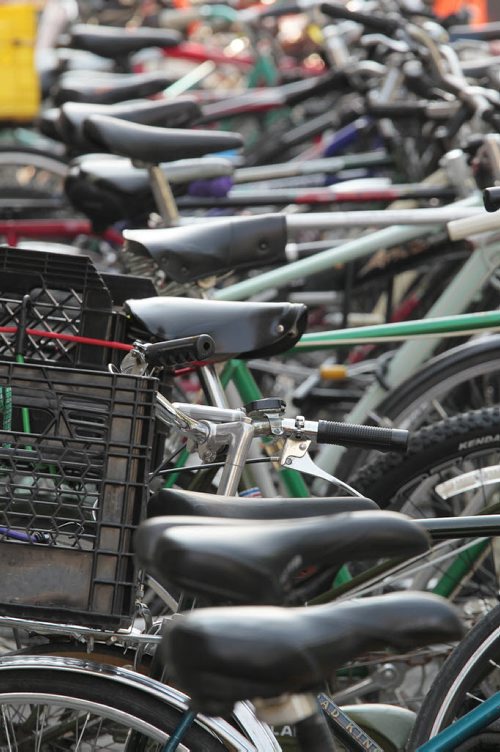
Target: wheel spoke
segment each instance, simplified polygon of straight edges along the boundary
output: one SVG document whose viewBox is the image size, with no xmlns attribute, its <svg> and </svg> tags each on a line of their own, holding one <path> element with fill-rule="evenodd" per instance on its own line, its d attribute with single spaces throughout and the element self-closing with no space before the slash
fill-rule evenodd
<svg viewBox="0 0 500 752">
<path fill-rule="evenodd" d="M 7 709 L 2 705 L 2 718 L 5 737 L 5 740 L 8 746 L 7 748 L 8 752 L 13 752 L 18 749 L 17 744 L 14 733 L 13 727 L 10 720 L 7 716 Z M 17 745 L 12 747 L 13 742 Z"/>
<path fill-rule="evenodd" d="M 36 733 L 36 752 L 41 752 L 41 747 L 46 716 L 46 707 L 42 705 L 42 711 L 40 714 L 40 705 L 37 708 Z M 39 719 L 41 715 L 41 720 Z"/>
</svg>

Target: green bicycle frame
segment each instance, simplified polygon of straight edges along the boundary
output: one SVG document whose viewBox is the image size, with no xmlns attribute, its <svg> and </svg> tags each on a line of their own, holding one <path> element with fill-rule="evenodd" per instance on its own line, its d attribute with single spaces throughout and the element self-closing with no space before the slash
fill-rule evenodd
<svg viewBox="0 0 500 752">
<path fill-rule="evenodd" d="M 469 314 L 461 314 L 454 316 L 445 316 L 411 321 L 333 330 L 316 333 L 306 333 L 289 352 L 306 352 L 341 346 L 350 346 L 360 344 L 371 344 L 395 341 L 404 341 L 408 339 L 473 335 L 481 331 L 500 331 L 500 312 L 495 310 Z"/>
</svg>

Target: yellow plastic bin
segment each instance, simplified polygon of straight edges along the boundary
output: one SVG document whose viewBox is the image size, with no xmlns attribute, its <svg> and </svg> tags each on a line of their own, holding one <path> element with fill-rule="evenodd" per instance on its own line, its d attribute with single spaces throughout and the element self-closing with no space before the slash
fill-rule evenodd
<svg viewBox="0 0 500 752">
<path fill-rule="evenodd" d="M 0 2 L 0 121 L 30 121 L 38 114 L 40 101 L 40 92 L 38 76 L 35 66 L 35 47 L 37 24 L 37 8 L 35 3 L 23 2 Z"/>
</svg>

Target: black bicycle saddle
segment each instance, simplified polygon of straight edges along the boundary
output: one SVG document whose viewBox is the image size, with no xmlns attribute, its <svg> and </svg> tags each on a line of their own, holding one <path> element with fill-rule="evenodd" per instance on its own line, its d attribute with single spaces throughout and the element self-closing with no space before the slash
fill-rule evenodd
<svg viewBox="0 0 500 752">
<path fill-rule="evenodd" d="M 287 350 L 295 344 L 305 330 L 307 311 L 302 304 L 221 301 L 181 298 L 158 297 L 145 299 L 127 300 L 125 310 L 132 318 L 134 327 L 146 332 L 148 336 L 158 341 L 162 341 L 209 333 L 215 343 L 214 360 L 224 360 L 234 357 L 251 358 L 277 354 Z"/>
<path fill-rule="evenodd" d="M 106 115 L 131 122 L 166 127 L 181 127 L 193 124 L 201 114 L 200 106 L 192 99 L 188 97 L 181 97 L 174 100 L 166 100 L 152 101 L 147 99 L 109 105 L 102 104 L 98 105 L 79 102 L 68 102 L 60 107 L 58 129 L 62 137 L 71 147 L 90 148 L 89 144 L 83 135 L 83 124 L 89 116 L 97 114 Z"/>
<path fill-rule="evenodd" d="M 266 214 L 261 216 L 247 217 L 228 217 L 204 223 L 172 228 L 147 230 L 131 230 L 125 232 L 126 249 L 136 254 L 151 257 L 166 274 L 168 278 L 179 283 L 191 282 L 201 278 L 224 273 L 231 270 L 243 270 L 286 261 L 287 226 L 284 215 L 276 214 Z"/>
<path fill-rule="evenodd" d="M 212 516 L 242 519 L 290 519 L 346 512 L 375 510 L 379 507 L 374 501 L 361 497 L 253 498 L 226 496 L 180 489 L 162 489 L 153 495 L 148 502 L 148 517 L 156 517 L 162 515 L 191 515 L 208 517 Z"/>
<path fill-rule="evenodd" d="M 257 698 L 276 698 L 284 694 L 318 690 L 341 666 L 365 652 L 387 648 L 404 651 L 435 643 L 444 643 L 461 638 L 464 631 L 455 608 L 443 599 L 428 594 L 414 593 L 395 593 L 361 600 L 304 608 L 248 607 L 199 609 L 174 621 L 159 646 L 159 654 L 176 686 L 190 695 L 192 709 L 214 716 L 223 715 L 230 711 L 236 701 Z"/>
<path fill-rule="evenodd" d="M 65 182 L 65 190 L 74 207 L 88 216 L 96 229 L 103 229 L 123 219 L 130 223 L 145 224 L 148 216 L 156 207 L 147 170 L 133 166 L 129 159 L 113 155 L 89 154 L 72 161 Z M 184 190 L 187 185 L 202 174 L 204 179 L 225 177 L 232 175 L 233 167 L 229 160 L 222 157 L 207 157 L 203 159 L 178 160 L 161 165 L 171 185 L 175 195 Z M 140 250 L 140 244 L 134 244 L 134 251 Z M 141 256 L 148 255 L 146 251 L 140 251 Z"/>
<path fill-rule="evenodd" d="M 127 122 L 103 115 L 94 115 L 86 120 L 83 127 L 84 136 L 91 143 L 112 153 L 128 157 L 133 160 L 149 164 L 157 164 L 177 159 L 190 158 L 212 153 L 241 148 L 243 144 L 242 138 L 238 133 L 200 130 L 188 130 L 148 126 Z"/>
<path fill-rule="evenodd" d="M 146 569 L 152 568 L 156 544 L 160 536 L 180 519 L 196 525 L 202 519 L 203 525 L 209 519 L 221 524 L 227 521 L 241 524 L 242 520 L 286 520 L 344 513 L 358 511 L 378 510 L 376 503 L 368 499 L 359 497 L 287 498 L 237 498 L 179 489 L 164 489 L 153 495 L 148 504 L 148 514 L 150 518 L 139 526 L 134 537 L 134 547 L 139 564 Z"/>
<path fill-rule="evenodd" d="M 208 598 L 213 602 L 227 602 L 253 604 L 283 604 L 292 589 L 294 576 L 305 567 L 334 567 L 352 561 L 403 556 L 407 558 L 426 551 L 429 547 L 429 536 L 416 522 L 399 514 L 379 511 L 360 511 L 335 515 L 289 520 L 244 521 L 237 525 L 204 525 L 202 517 L 200 525 L 171 526 L 158 538 L 153 555 L 152 573 L 159 581 Z"/>
<path fill-rule="evenodd" d="M 164 75 L 154 73 L 132 74 L 98 74 L 83 76 L 71 72 L 62 76 L 56 85 L 53 95 L 54 103 L 59 106 L 67 102 L 74 102 L 110 105 L 119 102 L 152 96 L 159 93 L 173 83 L 172 79 Z"/>
<path fill-rule="evenodd" d="M 175 31 L 143 27 L 134 29 L 81 24 L 77 24 L 72 27 L 71 31 L 70 46 L 76 49 L 84 50 L 105 57 L 115 59 L 124 58 L 141 50 L 153 47 L 166 48 L 178 45 L 182 40 L 182 35 Z"/>
</svg>

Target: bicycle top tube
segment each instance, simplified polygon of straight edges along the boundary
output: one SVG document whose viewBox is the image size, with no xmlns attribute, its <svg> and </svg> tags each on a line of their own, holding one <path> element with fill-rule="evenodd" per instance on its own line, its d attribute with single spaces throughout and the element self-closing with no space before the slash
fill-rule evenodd
<svg viewBox="0 0 500 752">
<path fill-rule="evenodd" d="M 500 311 L 486 311 L 478 313 L 449 316 L 361 327 L 351 328 L 304 334 L 299 341 L 290 352 L 315 350 L 343 345 L 348 346 L 361 343 L 375 343 L 395 341 L 405 341 L 409 338 L 418 337 L 428 337 L 461 336 L 473 334 L 482 331 L 498 331 L 500 327 Z"/>
</svg>

